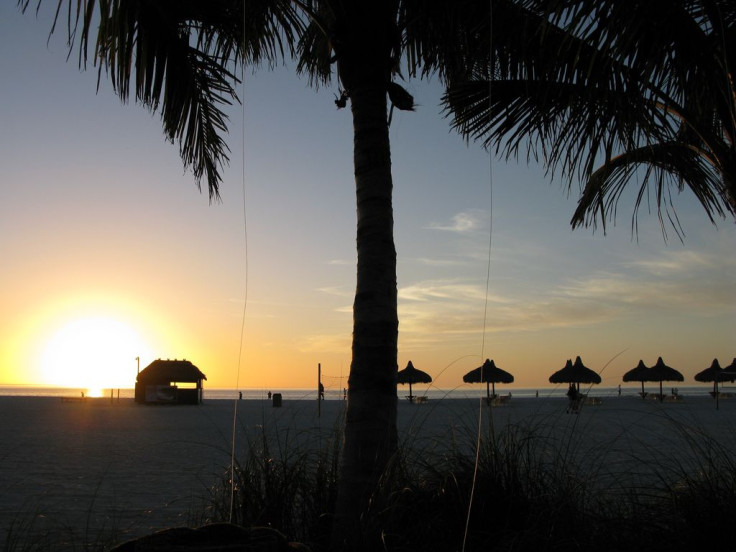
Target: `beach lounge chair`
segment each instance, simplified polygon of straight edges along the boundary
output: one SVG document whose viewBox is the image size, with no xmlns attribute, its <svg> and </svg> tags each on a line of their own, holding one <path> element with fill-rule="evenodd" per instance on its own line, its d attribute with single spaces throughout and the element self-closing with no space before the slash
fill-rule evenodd
<svg viewBox="0 0 736 552">
<path fill-rule="evenodd" d="M 501 406 L 506 404 L 509 402 L 511 398 L 511 394 L 507 394 L 509 395 L 495 395 L 491 400 L 491 404 L 494 406 Z"/>
</svg>

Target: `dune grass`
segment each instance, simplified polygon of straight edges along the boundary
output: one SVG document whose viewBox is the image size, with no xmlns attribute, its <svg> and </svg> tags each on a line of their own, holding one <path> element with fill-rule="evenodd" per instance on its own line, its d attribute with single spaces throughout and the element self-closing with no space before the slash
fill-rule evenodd
<svg viewBox="0 0 736 552">
<path fill-rule="evenodd" d="M 235 466 L 226 470 L 221 481 L 212 487 L 201 517 L 204 522 L 228 521 L 243 526 L 266 526 L 276 528 L 293 540 L 303 542 L 323 542 L 329 534 L 329 516 L 337 494 L 337 476 L 341 437 L 338 427 L 316 444 L 307 437 L 288 430 L 269 432 L 262 427 L 259 434 L 244 433 L 246 454 L 235 459 Z M 235 484 L 231 487 L 231 477 Z"/>
<path fill-rule="evenodd" d="M 93 528 L 90 524 L 90 520 L 94 514 L 94 504 L 91 503 L 84 529 L 80 531 L 65 521 L 56 519 L 46 514 L 40 506 L 23 512 L 18 512 L 5 529 L 1 542 L 1 549 L 6 552 L 54 552 L 61 551 L 102 552 L 109 549 L 121 540 L 121 533 L 114 522 Z"/>
<path fill-rule="evenodd" d="M 404 442 L 373 500 L 362 527 L 365 550 L 408 551 L 517 551 L 521 550 L 674 551 L 698 549 L 706 543 L 722 544 L 728 549 L 733 543 L 730 524 L 736 517 L 736 460 L 728 448 L 710 439 L 706 433 L 671 420 L 690 448 L 682 457 L 647 457 L 648 470 L 646 479 L 613 473 L 590 450 L 580 453 L 573 440 L 564 444 L 538 426 L 518 424 L 481 432 L 480 440 L 474 428 L 458 428 L 452 442 Z M 326 550 L 336 489 L 340 436 L 338 429 L 315 448 L 302 441 L 296 448 L 288 437 L 274 440 L 265 434 L 248 444 L 246 457 L 239 459 L 235 471 L 236 489 L 232 521 L 247 526 L 267 525 L 279 529 L 291 540 L 303 542 L 316 551 Z M 229 476 L 213 488 L 205 516 L 208 521 L 229 520 Z"/>
</svg>

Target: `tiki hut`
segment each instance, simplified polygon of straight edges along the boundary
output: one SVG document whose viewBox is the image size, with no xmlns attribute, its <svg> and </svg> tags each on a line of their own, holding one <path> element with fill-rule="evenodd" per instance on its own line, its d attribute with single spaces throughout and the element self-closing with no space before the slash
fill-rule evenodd
<svg viewBox="0 0 736 552">
<path fill-rule="evenodd" d="M 495 383 L 504 383 L 506 384 L 514 382 L 514 376 L 508 372 L 496 366 L 494 360 L 486 359 L 483 365 L 472 370 L 463 376 L 463 381 L 467 383 L 487 383 L 487 401 L 497 398 L 495 391 Z M 493 392 L 491 395 L 489 387 L 491 383 L 493 387 Z"/>
<path fill-rule="evenodd" d="M 397 373 L 397 383 L 402 384 L 409 384 L 409 395 L 407 398 L 410 402 L 414 402 L 415 397 L 412 392 L 412 385 L 417 383 L 426 384 L 433 382 L 431 376 L 425 372 L 414 367 L 412 362 L 409 361 L 406 368 Z"/>
<path fill-rule="evenodd" d="M 135 390 L 135 402 L 142 404 L 199 404 L 202 400 L 203 381 L 207 378 L 197 367 L 187 360 L 165 360 L 159 359 L 154 361 L 139 373 L 136 379 Z"/>
<path fill-rule="evenodd" d="M 715 398 L 718 393 L 718 383 L 722 381 L 728 381 L 730 378 L 721 367 L 717 359 L 714 359 L 710 367 L 703 370 L 695 375 L 694 379 L 699 382 L 713 382 L 713 390 L 710 394 Z"/>
<path fill-rule="evenodd" d="M 649 381 L 649 369 L 640 358 L 638 365 L 625 373 L 622 378 L 624 382 L 641 382 L 641 394 L 642 398 L 646 398 L 646 394 L 644 390 L 644 382 Z"/>
<path fill-rule="evenodd" d="M 585 366 L 582 362 L 580 356 L 577 356 L 574 363 L 569 359 L 564 367 L 551 375 L 549 379 L 550 383 L 567 383 L 577 385 L 577 390 L 579 393 L 579 387 L 581 383 L 586 384 L 601 384 L 601 377 L 594 371 Z"/>
<path fill-rule="evenodd" d="M 662 391 L 662 385 L 663 381 L 673 381 L 680 382 L 684 381 L 684 377 L 680 372 L 673 368 L 665 365 L 661 357 L 658 357 L 657 363 L 649 369 L 647 381 L 655 382 L 659 382 L 660 393 L 658 397 L 661 402 L 665 399 Z"/>
</svg>

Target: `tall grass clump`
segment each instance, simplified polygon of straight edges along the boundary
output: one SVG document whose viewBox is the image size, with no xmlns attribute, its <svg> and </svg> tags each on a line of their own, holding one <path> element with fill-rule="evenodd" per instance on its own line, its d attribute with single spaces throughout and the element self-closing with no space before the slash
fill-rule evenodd
<svg viewBox="0 0 736 552">
<path fill-rule="evenodd" d="M 692 551 L 712 542 L 733 550 L 732 524 L 736 517 L 736 458 L 733 454 L 733 443 L 718 443 L 703 430 L 670 418 L 662 432 L 678 435 L 676 447 L 659 449 L 640 442 L 641 448 L 627 442 L 629 461 L 609 465 L 608 453 L 614 449 L 619 456 L 627 451 L 617 441 L 591 448 L 577 433 L 574 425 L 566 429 L 542 424 L 511 424 L 497 430 L 491 425 L 481 436 L 468 429 L 460 439 L 404 448 L 385 479 L 385 487 L 374 503 L 366 531 L 367 550 L 377 549 L 398 551 L 486 551 L 564 550 L 571 551 Z M 647 459 L 639 456 L 638 450 L 650 450 Z"/>
<path fill-rule="evenodd" d="M 40 530 L 36 527 L 37 514 L 27 514 L 25 515 L 18 513 L 15 518 L 10 521 L 8 526 L 5 530 L 4 539 L 2 550 L 9 552 L 31 552 L 39 550 L 47 550 L 50 546 L 50 542 L 48 538 L 48 531 Z"/>
<path fill-rule="evenodd" d="M 736 520 L 736 460 L 731 443 L 722 443 L 711 437 L 705 429 L 678 422 L 672 422 L 682 442 L 682 454 L 675 457 L 662 458 L 655 468 L 659 481 L 657 500 L 642 501 L 647 511 L 645 515 L 661 528 L 661 533 L 670 543 L 670 548 L 676 550 L 698 550 L 706 544 L 717 549 L 736 549 L 733 533 L 733 525 Z"/>
<path fill-rule="evenodd" d="M 491 424 L 479 433 L 470 424 L 454 428 L 451 435 L 422 440 L 415 436 L 405 439 L 375 493 L 361 527 L 364 551 L 568 551 L 685 552 L 713 543 L 731 550 L 733 542 L 730 529 L 736 516 L 736 461 L 732 449 L 684 423 L 670 420 L 679 436 L 677 454 L 657 452 L 657 448 L 623 439 L 590 448 L 574 427 L 560 429 L 561 424 L 519 423 L 496 427 Z M 235 497 L 232 521 L 245 526 L 272 526 L 289 538 L 308 544 L 315 552 L 326 550 L 334 505 L 341 436 L 337 427 L 332 434 L 316 443 L 287 432 L 276 438 L 264 431 L 248 440 L 247 451 L 235 465 Z M 212 496 L 209 517 L 211 521 L 229 520 L 229 472 Z M 609 452 L 614 451 L 617 462 L 610 462 Z"/>
<path fill-rule="evenodd" d="M 277 529 L 291 540 L 307 543 L 324 543 L 329 533 L 329 515 L 335 502 L 337 490 L 336 484 L 341 440 L 341 432 L 336 429 L 330 434 L 316 443 L 288 431 L 271 435 L 262 427 L 259 435 L 246 434 L 245 453 L 236 460 L 233 469 L 228 468 L 221 482 L 213 488 L 208 503 L 206 521 L 228 521 L 245 527 L 264 526 Z M 231 488 L 231 474 L 234 484 Z"/>
<path fill-rule="evenodd" d="M 115 522 L 92 527 L 90 521 L 94 513 L 90 506 L 84 530 L 77 529 L 73 525 L 46 512 L 42 508 L 39 507 L 16 513 L 4 528 L 0 549 L 6 552 L 102 552 L 108 549 L 120 540 L 121 533 Z"/>
<path fill-rule="evenodd" d="M 438 443 L 417 449 L 404 448 L 387 478 L 383 496 L 376 500 L 369 518 L 374 526 L 366 529 L 366 543 L 370 535 L 380 535 L 381 550 L 435 550 L 439 551 L 466 550 L 577 550 L 587 542 L 593 542 L 600 527 L 598 521 L 602 511 L 587 475 L 579 472 L 570 457 L 565 459 L 554 451 L 559 443 L 553 443 L 551 437 L 538 433 L 536 428 L 510 425 L 498 433 L 490 431 L 474 442 Z M 466 452 L 477 446 L 477 458 Z M 376 549 L 376 542 L 365 549 Z"/>
</svg>

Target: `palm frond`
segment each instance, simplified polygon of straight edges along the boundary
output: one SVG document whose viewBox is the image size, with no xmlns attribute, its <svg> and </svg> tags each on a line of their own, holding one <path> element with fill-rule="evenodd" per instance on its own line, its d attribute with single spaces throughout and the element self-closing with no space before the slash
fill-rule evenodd
<svg viewBox="0 0 736 552">
<path fill-rule="evenodd" d="M 662 230 L 666 237 L 665 219 L 669 220 L 679 237 L 683 235 L 672 206 L 672 192 L 679 193 L 686 187 L 690 189 L 704 208 L 711 222 L 715 223 L 715 217 L 724 215 L 720 192 L 720 177 L 710 164 L 706 163 L 699 152 L 680 142 L 674 141 L 629 150 L 609 160 L 591 174 L 578 202 L 578 206 L 571 221 L 572 228 L 582 225 L 595 226 L 598 218 L 605 229 L 607 220 L 614 220 L 620 199 L 633 182 L 639 183 L 635 196 L 632 218 L 632 228 L 636 228 L 638 211 L 644 202 L 653 198 Z"/>
<path fill-rule="evenodd" d="M 319 3 L 306 15 L 309 21 L 299 39 L 298 46 L 298 58 L 297 73 L 308 75 L 312 84 L 318 87 L 330 83 L 332 76 L 334 48 L 335 18 L 329 3 Z"/>
<path fill-rule="evenodd" d="M 484 71 L 488 66 L 488 54 L 490 42 L 490 29 L 489 24 L 490 2 L 473 0 L 458 0 L 451 2 L 429 2 L 425 0 L 403 0 L 400 4 L 398 19 L 398 26 L 402 33 L 402 47 L 406 60 L 409 76 L 429 77 L 436 73 L 442 82 L 451 82 L 455 76 L 473 70 Z"/>
<path fill-rule="evenodd" d="M 582 205 L 590 209 L 586 216 L 577 211 L 572 224 L 595 225 L 595 216 L 614 215 L 613 203 L 621 197 L 620 189 L 649 162 L 651 178 L 665 186 L 665 182 L 685 182 L 700 201 L 710 219 L 736 213 L 736 191 L 733 174 L 736 151 L 734 144 L 736 103 L 733 74 L 734 49 L 727 46 L 736 44 L 736 6 L 724 0 L 649 0 L 645 1 L 519 0 L 514 3 L 515 23 L 495 17 L 491 20 L 493 42 L 488 51 L 493 62 L 485 72 L 478 63 L 467 66 L 463 77 L 453 79 L 443 99 L 454 129 L 506 158 L 518 156 L 524 149 L 528 158 L 541 158 L 549 174 L 581 182 Z M 672 206 L 665 194 L 655 194 L 663 211 L 668 213 Z M 508 1 L 498 0 L 492 3 L 493 15 L 502 12 Z M 676 144 L 685 152 L 678 160 L 668 159 Z M 611 194 L 606 209 L 600 208 L 602 195 Z M 624 171 L 625 162 L 633 165 Z M 601 187 L 591 196 L 594 186 Z"/>
<path fill-rule="evenodd" d="M 98 79 L 109 78 L 118 96 L 125 102 L 131 97 L 151 110 L 160 113 L 165 136 L 177 144 L 185 167 L 192 171 L 198 186 L 205 179 L 211 200 L 218 197 L 222 168 L 229 160 L 225 136 L 228 130 L 226 108 L 238 100 L 236 90 L 239 80 L 235 72 L 237 67 L 246 64 L 273 63 L 293 53 L 292 46 L 302 27 L 302 19 L 289 1 L 281 0 L 236 2 L 231 0 L 211 0 L 205 3 L 194 0 L 78 0 L 58 0 L 52 33 L 62 14 L 66 14 L 67 32 L 70 50 L 76 45 L 79 49 L 79 64 L 85 69 L 91 51 L 93 65 L 98 66 Z M 18 0 L 22 10 L 28 9 L 31 0 Z"/>
</svg>

